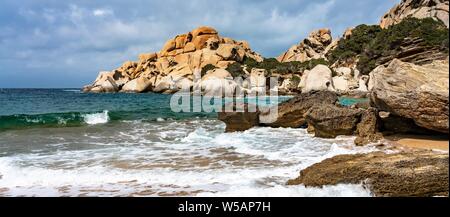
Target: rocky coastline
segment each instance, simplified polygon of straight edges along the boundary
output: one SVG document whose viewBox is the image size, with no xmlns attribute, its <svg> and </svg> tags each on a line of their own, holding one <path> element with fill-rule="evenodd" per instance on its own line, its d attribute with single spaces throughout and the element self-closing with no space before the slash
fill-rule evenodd
<svg viewBox="0 0 450 217">
<path fill-rule="evenodd" d="M 244 112 L 219 112 L 218 119 L 226 123 L 226 132 L 244 131 L 254 127 L 285 128 L 305 128 L 316 137 L 333 138 L 343 135 L 355 136 L 354 145 L 361 146 L 371 144 L 386 146 L 389 136 L 395 134 L 432 135 L 448 138 L 449 132 L 449 67 L 448 0 L 404 0 L 382 17 L 379 25 L 362 25 L 348 29 L 340 38 L 332 39 L 331 30 L 326 28 L 317 30 L 276 58 L 265 58 L 251 49 L 249 43 L 221 36 L 213 27 L 201 27 L 170 39 L 159 52 L 139 55 L 139 61 L 129 61 L 113 71 L 101 72 L 93 83 L 84 87 L 83 92 L 152 92 L 170 94 L 185 89 L 199 88 L 203 94 L 219 92 L 235 95 L 237 91 L 248 94 L 275 90 L 267 84 L 267 76 L 275 77 L 278 82 L 277 92 L 281 95 L 294 95 L 292 99 L 277 105 L 277 116 L 274 121 L 265 122 L 272 115 L 261 109 L 249 111 L 249 104 L 242 105 Z M 299 177 L 288 181 L 288 185 L 322 186 L 342 183 L 365 184 L 375 196 L 448 196 L 448 151 L 407 149 L 386 151 L 380 148 L 380 152 L 354 155 L 343 155 L 324 160 L 301 171 Z M 365 102 L 344 105 L 340 102 L 339 97 L 366 99 Z"/>
</svg>

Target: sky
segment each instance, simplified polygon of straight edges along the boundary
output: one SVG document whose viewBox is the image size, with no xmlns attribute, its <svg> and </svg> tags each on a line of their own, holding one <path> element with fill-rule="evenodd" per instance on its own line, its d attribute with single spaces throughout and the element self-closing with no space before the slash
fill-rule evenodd
<svg viewBox="0 0 450 217">
<path fill-rule="evenodd" d="M 253 50 L 267 57 L 276 57 L 293 45 L 298 43 L 313 30 L 326 27 L 331 29 L 334 37 L 340 37 L 346 29 L 361 24 L 378 24 L 383 15 L 400 0 L 285 0 L 281 1 L 271 0 L 192 0 L 186 1 L 176 0 L 76 0 L 1 0 L 0 5 L 0 88 L 61 88 L 65 87 L 78 88 L 90 83 L 95 79 L 99 71 L 110 71 L 120 66 L 124 61 L 137 59 L 139 53 L 158 52 L 167 40 L 179 34 L 185 33 L 200 26 L 211 26 L 218 30 L 220 35 L 249 42 Z"/>
</svg>

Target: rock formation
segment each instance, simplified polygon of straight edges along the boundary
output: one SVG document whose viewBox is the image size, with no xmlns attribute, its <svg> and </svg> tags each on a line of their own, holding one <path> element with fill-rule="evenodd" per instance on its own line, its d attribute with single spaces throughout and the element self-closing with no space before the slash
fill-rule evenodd
<svg viewBox="0 0 450 217">
<path fill-rule="evenodd" d="M 234 112 L 218 112 L 218 119 L 226 123 L 226 127 L 225 132 L 231 132 L 244 131 L 256 126 L 259 124 L 259 116 L 260 112 L 254 105 L 254 111 L 250 110 L 248 104 L 237 104 L 239 105 L 234 104 L 232 107 Z M 237 111 L 237 108 L 242 109 Z"/>
<path fill-rule="evenodd" d="M 301 171 L 299 177 L 288 181 L 288 185 L 297 185 L 302 184 L 306 186 L 319 187 L 326 185 L 334 185 L 342 183 L 349 184 L 358 184 L 363 183 L 364 186 L 370 189 L 374 196 L 390 196 L 394 197 L 417 196 L 427 197 L 434 196 L 448 196 L 449 189 L 448 182 L 448 173 L 449 157 L 447 153 L 437 153 L 430 151 L 410 151 L 393 154 L 387 154 L 382 152 L 378 152 L 366 154 L 346 155 L 341 155 L 330 158 L 309 167 Z"/>
<path fill-rule="evenodd" d="M 339 107 L 335 105 L 316 105 L 311 108 L 306 114 L 306 119 L 308 126 L 310 125 L 314 128 L 314 132 L 316 137 L 329 138 L 334 138 L 339 135 L 352 135 L 356 130 L 357 125 L 360 121 L 363 111 L 359 109 L 353 109 L 346 107 Z"/>
<path fill-rule="evenodd" d="M 449 133 L 449 70 L 448 61 L 436 61 L 431 64 L 420 66 L 409 63 L 405 63 L 398 60 L 393 60 L 388 67 L 381 66 L 373 71 L 373 84 L 371 96 L 372 103 L 381 111 L 389 112 L 392 115 L 401 117 L 411 119 L 419 126 L 428 129 L 443 133 Z"/>
<path fill-rule="evenodd" d="M 310 129 L 314 129 L 314 134 L 316 137 L 329 138 L 334 138 L 340 135 L 353 135 L 357 136 L 354 142 L 357 145 L 364 145 L 378 141 L 383 138 L 381 133 L 378 131 L 380 126 L 376 109 L 370 107 L 365 109 L 357 108 L 344 107 L 331 104 L 312 106 L 305 115 L 309 130 Z"/>
<path fill-rule="evenodd" d="M 295 61 L 304 62 L 313 59 L 319 59 L 325 57 L 325 51 L 331 49 L 327 47 L 332 46 L 332 40 L 331 31 L 328 29 L 320 29 L 310 33 L 308 37 L 302 41 L 297 45 L 292 46 L 289 50 L 279 56 L 277 60 L 281 62 L 288 62 Z"/>
<path fill-rule="evenodd" d="M 210 27 L 200 27 L 188 33 L 179 35 L 167 41 L 158 53 L 141 54 L 137 62 L 128 61 L 117 69 L 110 72 L 102 72 L 93 84 L 84 87 L 84 92 L 115 92 L 119 91 L 128 92 L 143 92 L 150 91 L 164 93 L 172 93 L 177 91 L 184 86 L 193 87 L 194 72 L 199 71 L 207 65 L 211 65 L 215 67 L 224 69 L 231 64 L 237 62 L 241 62 L 246 58 L 250 58 L 260 62 L 264 59 L 261 56 L 251 50 L 248 43 L 244 41 L 236 41 L 230 38 L 221 37 L 216 30 Z"/>
<path fill-rule="evenodd" d="M 329 91 L 320 91 L 318 92 L 302 93 L 289 100 L 278 105 L 278 112 L 276 120 L 272 123 L 265 124 L 266 126 L 275 127 L 283 127 L 298 128 L 306 125 L 306 121 L 305 116 L 307 112 L 311 107 L 331 104 L 335 104 L 338 100 L 337 94 Z M 259 119 L 269 119 L 265 115 L 267 114 L 261 114 Z"/>
<path fill-rule="evenodd" d="M 442 21 L 449 28 L 449 0 L 402 0 L 401 3 L 392 8 L 389 12 L 384 15 L 380 23 L 381 28 L 387 28 L 392 25 L 396 24 L 400 22 L 407 17 L 414 17 L 420 19 L 430 17 L 434 19 Z"/>
<path fill-rule="evenodd" d="M 327 66 L 323 65 L 318 65 L 315 67 L 309 71 L 310 70 L 305 71 L 302 76 L 301 79 L 299 86 L 303 93 L 306 93 L 312 91 L 320 91 L 325 90 L 334 91 L 334 88 L 332 78 L 332 72 Z"/>
</svg>

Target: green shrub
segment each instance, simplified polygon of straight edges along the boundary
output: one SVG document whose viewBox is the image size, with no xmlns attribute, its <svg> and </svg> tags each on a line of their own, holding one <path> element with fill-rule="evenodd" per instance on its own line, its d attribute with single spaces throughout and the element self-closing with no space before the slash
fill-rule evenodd
<svg viewBox="0 0 450 217">
<path fill-rule="evenodd" d="M 225 69 L 234 77 L 232 78 L 240 77 L 244 77 L 245 75 L 245 73 L 240 63 L 236 62 L 231 64 Z"/>
<path fill-rule="evenodd" d="M 201 75 L 202 77 L 210 70 L 216 69 L 216 66 L 215 66 L 211 64 L 208 64 L 204 66 L 201 71 Z"/>
<path fill-rule="evenodd" d="M 379 59 L 394 54 L 399 50 L 405 40 L 409 38 L 418 38 L 423 39 L 424 46 L 437 47 L 443 52 L 448 53 L 449 51 L 449 42 L 448 44 L 449 33 L 447 28 L 442 22 L 433 20 L 432 18 L 421 19 L 413 18 L 407 18 L 398 24 L 389 27 L 389 28 L 382 31 L 369 43 L 365 47 L 360 57 L 360 60 L 357 67 L 363 74 L 367 74 L 375 68 Z"/>
<path fill-rule="evenodd" d="M 258 61 L 248 58 L 242 63 L 247 66 L 247 70 L 250 72 L 252 68 L 258 68 L 267 70 L 271 74 L 292 74 L 301 73 L 305 70 L 309 70 L 313 68 L 319 64 L 329 65 L 328 61 L 324 59 L 314 59 L 309 61 L 303 62 L 294 61 L 290 62 L 280 62 L 274 58 L 269 58 L 265 59 L 261 62 L 256 62 Z"/>
<path fill-rule="evenodd" d="M 330 62 L 333 63 L 340 60 L 345 60 L 356 55 L 361 53 L 366 45 L 372 41 L 382 30 L 378 25 L 367 25 L 363 24 L 356 27 L 352 30 L 352 35 L 348 39 L 344 39 L 339 41 L 337 46 L 334 50 L 329 53 L 327 57 Z"/>
</svg>

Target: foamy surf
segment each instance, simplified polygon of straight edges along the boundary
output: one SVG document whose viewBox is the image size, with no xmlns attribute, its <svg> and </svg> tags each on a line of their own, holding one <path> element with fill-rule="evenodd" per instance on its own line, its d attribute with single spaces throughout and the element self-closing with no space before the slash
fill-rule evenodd
<svg viewBox="0 0 450 217">
<path fill-rule="evenodd" d="M 33 149 L 19 153 L 5 151 L 0 158 L 0 172 L 2 176 L 0 180 L 0 195 L 7 196 L 259 196 L 370 196 L 370 192 L 361 185 L 347 185 L 327 186 L 323 188 L 312 188 L 301 186 L 287 186 L 285 181 L 298 176 L 300 170 L 329 157 L 341 154 L 350 154 L 374 151 L 374 147 L 355 147 L 352 141 L 354 137 L 339 137 L 335 139 L 325 139 L 315 138 L 302 129 L 286 129 L 256 128 L 240 133 L 223 134 L 225 125 L 219 121 L 211 119 L 192 119 L 179 121 L 171 120 L 160 122 L 112 122 L 106 131 L 100 125 L 96 127 L 62 128 L 52 129 L 54 137 L 45 135 L 44 130 L 31 130 L 11 131 L 2 137 L 2 142 L 7 142 L 20 136 L 23 140 L 32 141 L 27 145 Z M 107 120 L 108 111 L 91 115 L 92 120 Z M 21 149 L 20 143 L 16 148 Z"/>
<path fill-rule="evenodd" d="M 84 121 L 88 124 L 92 125 L 99 124 L 103 124 L 108 122 L 109 121 L 109 117 L 108 112 L 107 110 L 104 111 L 100 113 L 88 114 L 83 115 L 84 119 Z"/>
</svg>

